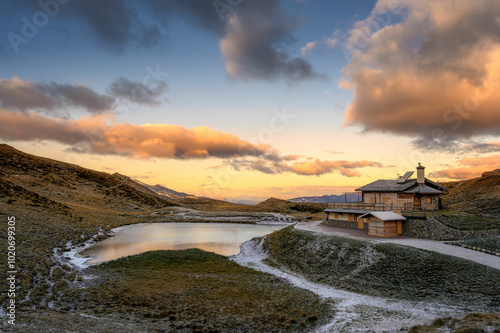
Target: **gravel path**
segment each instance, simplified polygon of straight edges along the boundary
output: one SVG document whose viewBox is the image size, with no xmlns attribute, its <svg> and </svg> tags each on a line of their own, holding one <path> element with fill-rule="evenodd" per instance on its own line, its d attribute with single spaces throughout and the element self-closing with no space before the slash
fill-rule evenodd
<svg viewBox="0 0 500 333">
<path fill-rule="evenodd" d="M 392 243 L 401 245 L 410 246 L 417 248 L 436 252 L 469 260 L 500 270 L 500 257 L 460 247 L 445 244 L 441 241 L 428 240 L 401 236 L 397 237 L 382 238 L 368 235 L 366 231 L 362 230 L 326 226 L 320 223 L 323 221 L 316 221 L 312 222 L 306 222 L 298 223 L 295 227 L 296 229 L 310 231 L 328 235 L 333 235 L 361 239 L 377 243 Z"/>
<path fill-rule="evenodd" d="M 262 245 L 264 240 L 251 240 L 241 245 L 241 252 L 230 259 L 241 265 L 282 278 L 297 287 L 308 290 L 323 298 L 335 300 L 335 304 L 332 310 L 331 317 L 328 323 L 316 329 L 315 333 L 322 333 L 337 332 L 341 333 L 356 332 L 401 332 L 402 328 L 407 331 L 411 326 L 420 325 L 430 322 L 437 317 L 460 316 L 466 314 L 466 309 L 445 304 L 389 299 L 359 294 L 335 288 L 330 286 L 312 282 L 299 274 L 270 266 L 263 262 L 268 256 Z"/>
</svg>

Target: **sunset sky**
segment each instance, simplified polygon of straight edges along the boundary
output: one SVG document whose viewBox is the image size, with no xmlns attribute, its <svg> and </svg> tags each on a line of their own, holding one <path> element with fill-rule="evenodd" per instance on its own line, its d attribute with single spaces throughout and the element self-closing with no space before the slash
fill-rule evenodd
<svg viewBox="0 0 500 333">
<path fill-rule="evenodd" d="M 282 198 L 343 193 L 380 178 L 395 178 L 422 163 L 429 178 L 444 181 L 477 177 L 500 166 L 500 2 L 487 0 L 381 0 L 377 1 L 359 0 L 165 0 L 120 1 L 108 0 L 24 0 L 0 2 L 0 31 L 0 141 L 23 151 L 106 172 L 118 172 L 150 184 L 160 184 L 178 191 L 234 201 L 259 201 L 272 196 Z"/>
</svg>

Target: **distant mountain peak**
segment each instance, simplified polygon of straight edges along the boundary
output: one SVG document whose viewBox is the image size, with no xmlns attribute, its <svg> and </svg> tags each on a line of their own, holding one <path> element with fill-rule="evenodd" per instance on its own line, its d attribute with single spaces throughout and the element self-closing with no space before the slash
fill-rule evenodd
<svg viewBox="0 0 500 333">
<path fill-rule="evenodd" d="M 197 196 L 189 194 L 183 192 L 179 192 L 168 188 L 162 185 L 158 184 L 154 185 L 150 185 L 142 182 L 138 180 L 134 180 L 134 181 L 147 188 L 154 192 L 158 195 L 164 198 L 171 200 L 181 199 L 188 198 L 197 198 Z"/>
<path fill-rule="evenodd" d="M 317 196 L 301 197 L 291 199 L 287 200 L 293 202 L 314 203 L 318 203 L 339 202 L 356 202 L 361 201 L 361 193 L 348 193 L 346 194 Z"/>
</svg>

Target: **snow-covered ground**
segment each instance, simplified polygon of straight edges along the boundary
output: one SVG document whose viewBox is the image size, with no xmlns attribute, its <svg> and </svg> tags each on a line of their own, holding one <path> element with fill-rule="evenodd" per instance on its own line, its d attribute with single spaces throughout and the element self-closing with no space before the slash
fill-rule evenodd
<svg viewBox="0 0 500 333">
<path fill-rule="evenodd" d="M 265 218 L 263 218 L 256 222 L 256 224 L 275 224 L 273 225 L 279 224 L 277 225 L 282 224 L 286 225 L 295 223 L 294 222 L 293 217 L 292 217 L 288 215 L 277 213 L 267 213 Z"/>
<path fill-rule="evenodd" d="M 416 325 L 429 323 L 437 317 L 458 316 L 465 314 L 466 309 L 435 303 L 405 301 L 375 297 L 353 293 L 309 281 L 302 276 L 295 273 L 272 267 L 262 261 L 267 258 L 267 254 L 263 248 L 263 239 L 246 242 L 242 245 L 240 254 L 230 258 L 238 264 L 277 276 L 300 288 L 308 290 L 323 298 L 334 300 L 335 304 L 332 310 L 331 321 L 326 325 L 317 329 L 318 332 L 400 332 L 402 328 L 408 328 Z"/>
<path fill-rule="evenodd" d="M 62 253 L 63 258 L 67 259 L 70 265 L 78 268 L 83 269 L 89 266 L 89 265 L 85 263 L 93 258 L 84 257 L 79 254 L 82 251 L 91 246 L 95 244 L 95 241 L 92 239 L 77 247 L 73 247 L 70 243 L 65 246 L 71 250 Z"/>
<path fill-rule="evenodd" d="M 59 254 L 59 248 L 55 248 L 53 251 L 54 255 L 53 256 L 56 260 L 62 263 L 65 262 L 69 263 L 72 266 L 81 269 L 87 268 L 89 266 L 88 261 L 92 259 L 92 258 L 80 255 L 81 252 L 88 248 L 97 243 L 97 238 L 104 235 L 104 229 L 99 228 L 99 232 L 90 239 L 83 243 L 78 245 L 74 245 L 70 242 L 66 243 L 66 248 L 70 250 Z M 121 226 L 111 230 L 111 233 L 115 233 L 128 226 Z"/>
</svg>

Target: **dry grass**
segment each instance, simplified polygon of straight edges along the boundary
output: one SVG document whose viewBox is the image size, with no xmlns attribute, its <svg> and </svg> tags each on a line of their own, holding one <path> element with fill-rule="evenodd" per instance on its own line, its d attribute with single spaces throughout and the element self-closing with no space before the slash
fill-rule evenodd
<svg viewBox="0 0 500 333">
<path fill-rule="evenodd" d="M 452 210 L 456 210 L 476 214 L 483 214 L 495 217 L 500 221 L 500 169 L 489 172 L 486 172 L 480 177 L 473 179 L 455 182 L 443 183 L 449 190 L 449 194 L 444 196 L 443 203 L 449 206 Z"/>
<path fill-rule="evenodd" d="M 500 332 L 500 313 L 471 313 L 461 319 L 445 318 L 438 318 L 430 325 L 426 325 L 416 326 L 411 329 L 409 333 L 421 333 L 442 332 L 471 333 Z"/>
</svg>

